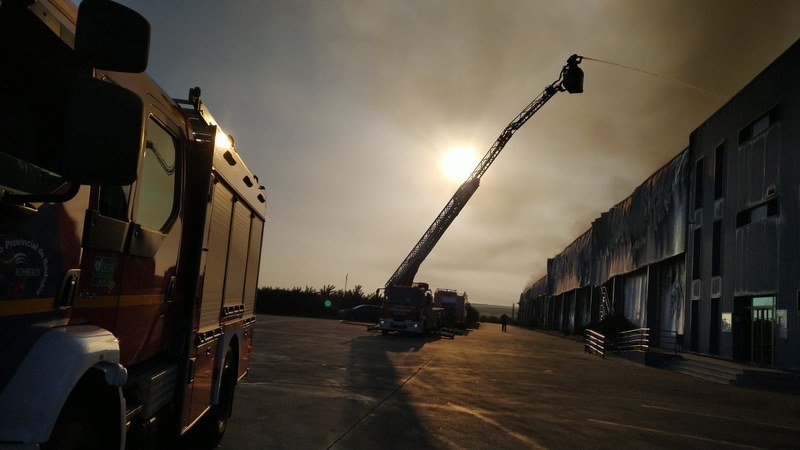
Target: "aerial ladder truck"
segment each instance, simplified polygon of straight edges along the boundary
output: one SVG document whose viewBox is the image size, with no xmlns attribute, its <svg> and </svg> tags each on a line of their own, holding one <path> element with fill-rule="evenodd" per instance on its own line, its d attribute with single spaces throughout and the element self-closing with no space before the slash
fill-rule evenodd
<svg viewBox="0 0 800 450">
<path fill-rule="evenodd" d="M 413 282 L 420 266 L 478 188 L 482 177 L 514 134 L 557 93 L 566 91 L 572 94 L 583 92 L 583 72 L 578 66 L 584 58 L 575 54 L 568 59 L 557 80 L 548 86 L 508 124 L 471 174 L 457 190 L 427 230 L 386 283 L 383 289 L 384 298 L 381 318 L 378 327 L 384 335 L 392 331 L 403 331 L 417 333 L 436 330 L 438 326 L 433 300 L 428 283 Z"/>
</svg>

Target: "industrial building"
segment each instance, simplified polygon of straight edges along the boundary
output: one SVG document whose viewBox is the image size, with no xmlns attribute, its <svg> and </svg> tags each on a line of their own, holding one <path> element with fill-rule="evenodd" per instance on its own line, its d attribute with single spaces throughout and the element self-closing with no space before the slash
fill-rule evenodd
<svg viewBox="0 0 800 450">
<path fill-rule="evenodd" d="M 689 136 L 689 146 L 635 189 L 631 195 L 595 220 L 590 229 L 557 255 L 547 261 L 547 273 L 521 293 L 519 321 L 526 326 L 579 333 L 588 323 L 600 321 L 604 302 L 639 326 L 650 328 L 651 346 L 681 345 L 681 349 L 736 361 L 790 369 L 800 369 L 800 192 L 800 85 L 796 82 L 800 60 L 799 40 Z"/>
</svg>

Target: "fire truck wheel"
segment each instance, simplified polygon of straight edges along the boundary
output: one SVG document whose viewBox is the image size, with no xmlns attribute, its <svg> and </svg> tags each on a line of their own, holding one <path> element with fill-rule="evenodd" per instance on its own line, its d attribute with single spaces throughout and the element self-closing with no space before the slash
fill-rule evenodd
<svg viewBox="0 0 800 450">
<path fill-rule="evenodd" d="M 208 440 L 215 445 L 221 440 L 226 430 L 228 421 L 231 415 L 236 381 L 236 370 L 232 351 L 228 349 L 223 363 L 222 376 L 218 403 L 213 405 L 205 417 L 205 422 L 202 427 L 206 433 Z"/>
<path fill-rule="evenodd" d="M 64 420 L 59 419 L 48 441 L 42 448 L 46 450 L 62 450 L 95 449 L 100 450 L 104 447 L 97 439 L 99 432 L 96 421 L 86 408 L 71 408 L 61 413 L 65 415 Z"/>
<path fill-rule="evenodd" d="M 80 449 L 97 450 L 107 449 L 114 441 L 118 445 L 119 437 L 112 432 L 119 423 L 109 411 L 110 404 L 105 401 L 113 396 L 114 392 L 104 384 L 102 378 L 98 378 L 99 374 L 90 374 L 78 384 L 68 399 L 57 420 L 48 442 L 42 445 L 42 450 L 76 450 Z"/>
<path fill-rule="evenodd" d="M 389 331 L 387 330 L 380 330 L 382 331 L 382 335 L 388 335 L 389 333 Z"/>
</svg>

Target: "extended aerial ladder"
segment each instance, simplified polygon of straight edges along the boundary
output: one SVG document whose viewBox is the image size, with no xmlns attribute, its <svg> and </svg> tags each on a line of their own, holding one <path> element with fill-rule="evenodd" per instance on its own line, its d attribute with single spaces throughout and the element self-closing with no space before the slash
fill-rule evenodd
<svg viewBox="0 0 800 450">
<path fill-rule="evenodd" d="M 384 335 L 392 331 L 400 331 L 416 333 L 431 332 L 439 332 L 439 309 L 434 306 L 433 298 L 427 283 L 415 283 L 414 278 L 420 266 L 478 188 L 481 178 L 517 130 L 523 125 L 549 100 L 558 92 L 583 93 L 583 72 L 578 66 L 584 57 L 572 55 L 562 69 L 558 79 L 543 90 L 503 131 L 468 178 L 463 183 L 385 285 L 381 319 L 378 325 L 369 329 L 380 329 Z"/>
<path fill-rule="evenodd" d="M 394 273 L 385 284 L 386 289 L 392 286 L 411 286 L 420 266 L 477 189 L 482 177 L 517 130 L 523 125 L 548 101 L 558 92 L 583 93 L 583 72 L 578 66 L 584 57 L 574 54 L 568 59 L 557 80 L 548 86 L 516 117 L 508 124 L 468 178 L 466 179 Z"/>
</svg>

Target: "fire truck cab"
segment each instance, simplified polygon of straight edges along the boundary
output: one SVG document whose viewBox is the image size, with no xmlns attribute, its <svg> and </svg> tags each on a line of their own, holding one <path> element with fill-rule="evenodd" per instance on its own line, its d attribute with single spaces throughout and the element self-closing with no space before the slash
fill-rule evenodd
<svg viewBox="0 0 800 450">
<path fill-rule="evenodd" d="M 233 139 L 223 132 L 200 99 L 200 88 L 191 89 L 187 100 L 173 100 L 145 73 L 149 48 L 149 23 L 134 11 L 107 0 L 84 0 L 79 9 L 67 0 L 1 0 L 0 9 L 0 131 L 0 303 L 0 448 L 126 448 L 159 436 L 177 437 L 195 427 L 212 441 L 221 439 L 232 411 L 234 388 L 248 369 L 266 204 L 264 191 L 235 150 Z"/>
<path fill-rule="evenodd" d="M 433 299 L 428 283 L 415 282 L 410 286 L 387 286 L 384 290 L 384 297 L 381 317 L 378 327 L 384 335 L 392 331 L 400 331 L 421 334 L 438 328 L 438 317 L 439 309 L 433 307 Z"/>
</svg>

